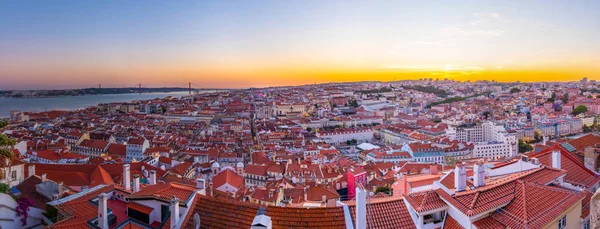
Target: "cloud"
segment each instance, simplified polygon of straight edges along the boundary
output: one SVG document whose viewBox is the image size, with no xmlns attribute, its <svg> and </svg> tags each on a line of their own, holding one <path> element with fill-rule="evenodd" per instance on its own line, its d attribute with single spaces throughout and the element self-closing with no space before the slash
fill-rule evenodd
<svg viewBox="0 0 600 229">
<path fill-rule="evenodd" d="M 493 25 L 503 22 L 507 22 L 508 20 L 502 15 L 498 13 L 475 13 L 473 14 L 473 18 L 474 19 L 469 22 L 469 26 L 473 27 L 477 27 Z"/>
<path fill-rule="evenodd" d="M 444 36 L 461 37 L 471 36 L 475 35 L 488 36 L 499 36 L 505 33 L 505 31 L 504 30 L 496 29 L 465 29 L 457 27 L 445 27 L 440 30 L 440 34 Z"/>
<path fill-rule="evenodd" d="M 474 13 L 474 16 L 480 18 L 489 18 L 501 20 L 503 19 L 502 15 L 498 13 L 493 12 L 483 13 L 479 12 L 481 13 Z"/>
<path fill-rule="evenodd" d="M 443 44 L 439 42 L 422 41 L 421 41 L 414 41 L 409 43 L 414 44 L 429 45 L 434 45 L 438 46 Z"/>
</svg>

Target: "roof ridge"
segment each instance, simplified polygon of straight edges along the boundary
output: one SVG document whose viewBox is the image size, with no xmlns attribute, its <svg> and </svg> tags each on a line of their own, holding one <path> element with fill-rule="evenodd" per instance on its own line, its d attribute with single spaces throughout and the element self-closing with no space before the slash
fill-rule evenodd
<svg viewBox="0 0 600 229">
<path fill-rule="evenodd" d="M 470 190 L 456 193 L 454 196 L 456 197 L 459 196 L 467 195 L 484 191 L 490 190 L 507 184 L 511 182 L 519 180 L 524 177 L 528 175 L 530 175 L 536 172 L 541 170 L 541 166 L 540 168 L 536 168 L 524 171 L 521 171 L 524 173 L 520 174 L 517 174 L 517 175 L 513 177 L 501 178 L 502 179 L 506 179 L 506 180 L 502 182 L 498 182 L 492 185 L 488 186 L 484 186 L 480 188 Z"/>
<path fill-rule="evenodd" d="M 523 207 L 523 211 L 525 223 L 527 225 L 528 222 L 527 217 L 527 211 L 526 192 L 526 188 L 527 182 L 522 180 L 518 180 L 519 184 L 522 186 L 522 193 L 523 197 L 522 203 Z"/>
<path fill-rule="evenodd" d="M 474 197 L 470 205 L 469 204 L 469 209 L 473 209 L 475 204 L 477 201 L 480 194 L 480 192 L 476 192 Z"/>
</svg>

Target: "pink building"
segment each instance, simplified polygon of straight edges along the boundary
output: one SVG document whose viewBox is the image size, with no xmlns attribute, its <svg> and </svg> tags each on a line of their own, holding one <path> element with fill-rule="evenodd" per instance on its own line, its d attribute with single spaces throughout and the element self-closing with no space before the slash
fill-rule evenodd
<svg viewBox="0 0 600 229">
<path fill-rule="evenodd" d="M 367 181 L 366 172 L 363 168 L 359 167 L 355 168 L 352 168 L 348 169 L 348 175 L 347 179 L 348 185 L 348 199 L 352 199 L 355 197 L 356 193 L 356 188 L 360 183 L 362 186 L 366 185 Z"/>
</svg>

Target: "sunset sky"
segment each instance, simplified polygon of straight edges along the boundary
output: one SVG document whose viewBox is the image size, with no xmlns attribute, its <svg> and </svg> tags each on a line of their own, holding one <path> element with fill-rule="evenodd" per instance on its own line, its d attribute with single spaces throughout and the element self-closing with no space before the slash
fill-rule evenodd
<svg viewBox="0 0 600 229">
<path fill-rule="evenodd" d="M 190 81 L 199 87 L 237 88 L 347 81 L 416 79 L 425 77 L 471 80 L 525 81 L 578 80 L 584 77 L 600 80 L 600 1 L 525 1 L 440 1 L 436 2 L 388 0 L 376 1 L 306 1 L 261 1 L 246 0 L 242 1 L 142 1 L 28 1 L 0 2 L 0 89 L 39 89 L 95 87 L 100 83 L 105 87 L 121 87 L 142 84 L 147 87 L 184 86 Z"/>
</svg>

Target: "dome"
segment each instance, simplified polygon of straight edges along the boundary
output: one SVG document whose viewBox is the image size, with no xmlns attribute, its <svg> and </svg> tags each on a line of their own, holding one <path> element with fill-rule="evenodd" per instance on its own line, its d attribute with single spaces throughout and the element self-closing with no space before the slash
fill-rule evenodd
<svg viewBox="0 0 600 229">
<path fill-rule="evenodd" d="M 216 162 L 215 161 L 212 165 L 212 168 L 220 168 L 220 165 Z"/>
<path fill-rule="evenodd" d="M 243 168 L 244 166 L 242 162 L 238 162 L 236 166 L 238 168 Z"/>
</svg>

